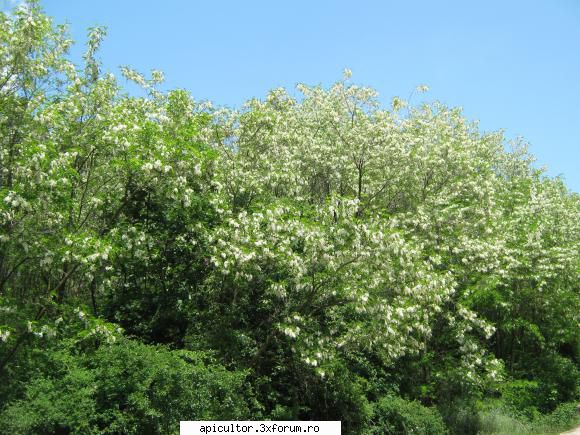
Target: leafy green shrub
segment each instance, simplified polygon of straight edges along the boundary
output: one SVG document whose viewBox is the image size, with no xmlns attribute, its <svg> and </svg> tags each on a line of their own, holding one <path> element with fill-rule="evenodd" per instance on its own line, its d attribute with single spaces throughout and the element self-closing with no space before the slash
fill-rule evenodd
<svg viewBox="0 0 580 435">
<path fill-rule="evenodd" d="M 559 403 L 571 402 L 577 398 L 577 387 L 580 382 L 580 372 L 577 367 L 570 359 L 557 355 L 549 355 L 534 362 L 534 366 L 531 370 L 534 374 L 534 380 L 519 379 L 504 383 L 500 386 L 503 402 L 515 412 L 532 420 L 538 418 L 540 413 L 547 413 L 555 410 Z"/>
<path fill-rule="evenodd" d="M 267 419 L 278 420 L 340 420 L 342 424 L 342 431 L 346 434 L 359 434 L 363 432 L 371 420 L 373 409 L 367 397 L 368 386 L 365 379 L 353 374 L 342 361 L 336 360 L 329 375 L 320 376 L 320 371 L 316 372 L 307 367 L 289 364 L 280 367 L 276 378 L 267 377 L 257 381 L 256 393 L 262 404 L 270 411 L 266 413 Z"/>
<path fill-rule="evenodd" d="M 424 407 L 418 402 L 412 402 L 396 396 L 388 396 L 381 399 L 375 404 L 371 427 L 369 433 L 378 435 L 389 434 L 406 434 L 415 433 L 424 435 L 445 434 L 447 430 L 440 414 L 436 409 Z"/>
<path fill-rule="evenodd" d="M 218 365 L 205 360 L 201 354 L 183 351 L 170 351 L 162 347 L 150 346 L 127 340 L 119 344 L 101 347 L 92 355 L 75 355 L 64 352 L 57 352 L 52 356 L 55 364 L 60 366 L 64 373 L 57 377 L 46 374 L 31 380 L 27 385 L 25 398 L 10 403 L 0 416 L 0 427 L 4 428 L 4 433 L 122 433 L 126 434 L 149 433 L 178 433 L 179 420 L 239 419 L 248 417 L 248 407 L 243 397 L 248 393 L 243 391 L 245 374 L 230 372 Z"/>
<path fill-rule="evenodd" d="M 577 399 L 578 395 L 578 385 L 580 385 L 580 371 L 577 365 L 571 360 L 567 358 L 556 354 L 552 354 L 547 357 L 540 360 L 537 368 L 534 373 L 539 382 L 537 400 L 537 406 L 543 412 L 549 412 L 554 410 L 559 403 L 571 402 Z"/>
<path fill-rule="evenodd" d="M 539 386 L 537 382 L 525 380 L 515 380 L 513 381 L 504 383 L 501 387 L 502 398 L 506 406 L 513 410 L 516 414 L 527 417 L 529 419 L 535 418 L 539 412 L 537 408 Z"/>
</svg>

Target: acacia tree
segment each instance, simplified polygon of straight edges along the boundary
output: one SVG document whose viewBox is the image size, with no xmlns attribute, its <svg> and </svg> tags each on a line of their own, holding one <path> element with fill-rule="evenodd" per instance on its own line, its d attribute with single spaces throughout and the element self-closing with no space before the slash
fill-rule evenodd
<svg viewBox="0 0 580 435">
<path fill-rule="evenodd" d="M 298 85 L 302 98 L 292 98 L 282 89 L 273 90 L 264 101 L 252 100 L 240 111 L 216 112 L 217 121 L 206 129 L 206 137 L 220 153 L 215 183 L 219 193 L 214 201 L 225 223 L 213 236 L 214 245 L 212 259 L 216 269 L 208 285 L 208 298 L 218 304 L 219 331 L 227 331 L 228 356 L 241 355 L 257 367 L 265 363 L 272 370 L 270 349 L 291 349 L 292 358 L 278 364 L 290 367 L 293 358 L 324 376 L 332 375 L 333 360 L 358 351 L 370 352 L 387 365 L 404 355 L 415 354 L 420 362 L 417 389 L 408 392 L 417 397 L 424 388 L 441 397 L 477 390 L 502 376 L 502 360 L 512 372 L 515 360 L 532 360 L 523 338 L 527 336 L 548 353 L 557 351 L 558 343 L 578 343 L 578 335 L 569 326 L 577 323 L 578 195 L 568 193 L 559 180 L 545 180 L 521 145 L 506 153 L 501 133 L 481 134 L 476 125 L 466 122 L 458 109 L 449 109 L 437 103 L 409 109 L 404 101 L 395 98 L 391 111 L 378 108 L 375 91 L 350 84 L 348 72 L 344 80 L 327 89 Z M 567 400 L 575 394 L 568 387 Z M 535 325 L 541 317 L 544 326 Z"/>
<path fill-rule="evenodd" d="M 200 230 L 193 216 L 201 216 L 206 208 L 199 196 L 203 189 L 202 170 L 211 157 L 195 137 L 206 116 L 194 112 L 190 97 L 179 90 L 163 96 L 153 88 L 163 79 L 157 71 L 149 81 L 127 68 L 123 71 L 126 77 L 137 82 L 148 92 L 148 97 L 136 98 L 122 95 L 113 75 L 101 75 L 95 54 L 105 31 L 99 28 L 90 30 L 84 66 L 79 69 L 63 57 L 70 43 L 62 28 L 53 29 L 50 19 L 41 13 L 37 4 L 33 2 L 9 16 L 2 14 L 3 84 L 0 94 L 1 104 L 9 109 L 2 118 L 0 193 L 3 200 L 0 206 L 0 294 L 9 322 L 2 322 L 4 349 L 0 365 L 4 367 L 25 339 L 50 330 L 66 305 L 89 305 L 94 315 L 106 309 L 105 302 L 110 299 L 116 304 L 133 285 L 146 290 L 150 279 L 155 287 L 177 277 L 191 265 L 186 263 L 177 271 L 171 266 L 178 258 L 195 263 L 195 240 Z M 172 310 L 180 297 L 177 293 L 165 301 Z M 118 316 L 109 309 L 110 318 L 118 320 Z"/>
</svg>

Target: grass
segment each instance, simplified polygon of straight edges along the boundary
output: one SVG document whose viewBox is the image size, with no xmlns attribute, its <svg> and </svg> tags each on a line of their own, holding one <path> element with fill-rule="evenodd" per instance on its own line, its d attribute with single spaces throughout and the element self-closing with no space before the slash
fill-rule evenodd
<svg viewBox="0 0 580 435">
<path fill-rule="evenodd" d="M 524 418 L 515 416 L 505 409 L 499 408 L 483 411 L 479 413 L 479 418 L 480 430 L 477 432 L 482 435 L 530 435 L 557 434 L 575 427 L 580 424 L 580 414 L 577 412 L 575 403 L 566 403 L 561 405 L 550 414 L 538 418 L 531 421 Z"/>
</svg>

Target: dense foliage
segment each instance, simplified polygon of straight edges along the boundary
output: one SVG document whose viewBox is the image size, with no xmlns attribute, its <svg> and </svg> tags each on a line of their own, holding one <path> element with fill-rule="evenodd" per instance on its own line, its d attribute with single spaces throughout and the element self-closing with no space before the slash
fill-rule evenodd
<svg viewBox="0 0 580 435">
<path fill-rule="evenodd" d="M 380 108 L 375 91 L 350 83 L 350 72 L 330 88 L 298 86 L 299 98 L 280 88 L 233 111 L 195 102 L 186 91 L 160 92 L 163 75 L 154 70 L 150 79 L 126 67 L 122 75 L 142 88 L 140 95 L 125 94 L 113 74 L 103 74 L 96 53 L 105 31 L 91 28 L 82 67 L 73 64 L 66 56 L 71 43 L 64 26 L 55 26 L 33 1 L 9 14 L 0 14 L 0 430 L 4 433 L 176 433 L 179 420 L 227 419 L 342 419 L 344 433 L 474 433 L 492 423 L 494 412 L 522 422 L 534 422 L 555 410 L 568 423 L 576 418 L 569 403 L 578 399 L 580 196 L 567 190 L 562 180 L 543 177 L 522 143 L 507 145 L 501 133 L 482 133 L 459 112 L 436 103 L 412 107 L 397 97 L 389 109 Z"/>
</svg>

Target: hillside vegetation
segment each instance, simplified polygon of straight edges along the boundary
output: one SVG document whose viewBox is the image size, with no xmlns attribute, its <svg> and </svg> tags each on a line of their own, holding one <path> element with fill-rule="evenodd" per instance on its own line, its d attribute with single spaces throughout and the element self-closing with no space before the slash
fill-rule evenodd
<svg viewBox="0 0 580 435">
<path fill-rule="evenodd" d="M 125 93 L 116 77 L 103 71 L 96 53 L 105 30 L 90 29 L 83 65 L 72 64 L 67 54 L 72 43 L 64 27 L 54 25 L 34 1 L 10 14 L 0 14 L 0 433 L 148 434 L 177 433 L 180 420 L 290 419 L 340 420 L 345 434 L 545 433 L 574 424 L 579 378 L 580 197 L 536 168 L 523 143 L 507 143 L 501 133 L 483 133 L 458 110 L 437 103 L 412 106 L 397 97 L 389 108 L 381 107 L 374 90 L 351 83 L 349 71 L 329 88 L 298 85 L 295 93 L 279 88 L 234 110 L 196 102 L 185 90 L 160 91 L 163 75 L 153 70 L 150 79 L 126 67 L 121 74 L 142 89 L 136 94 Z"/>
</svg>

